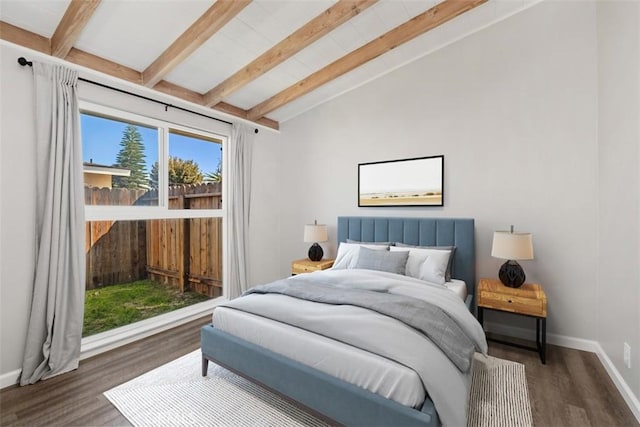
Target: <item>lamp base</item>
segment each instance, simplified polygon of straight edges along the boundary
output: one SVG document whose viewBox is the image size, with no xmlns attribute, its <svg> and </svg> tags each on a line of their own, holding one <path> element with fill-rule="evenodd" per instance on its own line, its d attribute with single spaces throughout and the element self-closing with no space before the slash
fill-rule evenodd
<svg viewBox="0 0 640 427">
<path fill-rule="evenodd" d="M 526 276 L 521 266 L 516 261 L 512 260 L 507 260 L 501 267 L 499 271 L 499 276 L 500 280 L 505 286 L 513 288 L 517 288 L 521 286 L 525 281 Z"/>
<path fill-rule="evenodd" d="M 308 256 L 311 261 L 320 261 L 323 257 L 323 250 L 321 246 L 317 243 L 314 243 L 310 248 L 308 252 Z"/>
</svg>

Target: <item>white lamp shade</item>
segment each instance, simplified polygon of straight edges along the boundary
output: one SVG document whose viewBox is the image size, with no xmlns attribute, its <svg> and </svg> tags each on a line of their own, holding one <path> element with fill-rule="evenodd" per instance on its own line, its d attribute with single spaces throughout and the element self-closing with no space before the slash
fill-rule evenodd
<svg viewBox="0 0 640 427">
<path fill-rule="evenodd" d="M 532 235 L 529 233 L 514 233 L 507 231 L 494 231 L 492 250 L 491 256 L 498 258 L 510 260 L 529 260 L 534 258 L 534 255 L 532 241 Z"/>
<path fill-rule="evenodd" d="M 328 237 L 327 226 L 323 224 L 309 224 L 305 225 L 304 232 L 304 242 L 312 243 L 319 242 L 324 242 L 328 241 Z"/>
</svg>

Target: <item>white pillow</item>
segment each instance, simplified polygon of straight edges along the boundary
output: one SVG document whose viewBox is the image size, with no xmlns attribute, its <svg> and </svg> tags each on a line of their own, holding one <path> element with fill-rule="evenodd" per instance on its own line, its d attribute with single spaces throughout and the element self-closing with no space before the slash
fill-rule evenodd
<svg viewBox="0 0 640 427">
<path fill-rule="evenodd" d="M 341 242 L 339 245 L 337 255 L 332 268 L 335 269 L 354 269 L 357 262 L 360 247 L 364 247 L 376 250 L 388 250 L 389 246 L 385 245 L 363 244 Z"/>
<path fill-rule="evenodd" d="M 409 255 L 405 270 L 405 275 L 429 282 L 444 285 L 445 281 L 445 275 L 451 252 L 450 250 L 443 250 L 416 248 L 399 247 L 391 246 L 390 251 L 404 251 L 409 250 Z"/>
</svg>

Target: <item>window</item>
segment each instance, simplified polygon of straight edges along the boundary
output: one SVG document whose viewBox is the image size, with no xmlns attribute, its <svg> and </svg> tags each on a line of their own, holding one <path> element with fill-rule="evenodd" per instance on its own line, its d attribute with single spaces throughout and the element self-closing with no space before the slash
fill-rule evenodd
<svg viewBox="0 0 640 427">
<path fill-rule="evenodd" d="M 222 294 L 223 228 L 224 215 L 222 178 L 224 137 L 201 131 L 91 104 L 81 104 L 81 117 L 85 195 L 87 274 L 86 278 L 85 335 L 130 323 Z M 156 296 L 156 290 L 168 295 L 168 302 Z M 152 298 L 136 300 L 138 296 Z M 103 297 L 110 301 L 95 301 Z"/>
<path fill-rule="evenodd" d="M 83 150 L 83 167 L 85 187 L 93 189 L 125 189 L 131 191 L 97 191 L 87 192 L 93 197 L 85 199 L 85 205 L 130 206 L 142 205 L 158 206 L 158 200 L 138 200 L 149 190 L 148 164 L 158 165 L 159 129 L 145 125 L 82 112 L 81 119 Z M 111 196 L 108 200 L 107 195 Z"/>
<path fill-rule="evenodd" d="M 170 129 L 169 134 L 168 170 L 167 177 L 170 189 L 169 200 L 169 209 L 222 209 L 221 193 L 222 173 L 222 141 L 174 129 Z M 182 195 L 184 185 L 191 186 L 186 190 L 186 194 Z M 157 178 L 152 170 L 152 180 Z"/>
</svg>

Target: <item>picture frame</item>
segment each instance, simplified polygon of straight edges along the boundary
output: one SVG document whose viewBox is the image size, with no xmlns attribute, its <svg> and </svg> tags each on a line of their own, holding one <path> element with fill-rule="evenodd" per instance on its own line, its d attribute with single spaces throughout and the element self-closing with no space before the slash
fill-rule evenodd
<svg viewBox="0 0 640 427">
<path fill-rule="evenodd" d="M 411 206 L 428 207 L 444 206 L 444 155 L 431 156 L 364 163 L 358 163 L 358 207 L 407 207 Z"/>
</svg>

